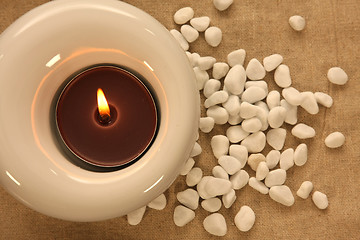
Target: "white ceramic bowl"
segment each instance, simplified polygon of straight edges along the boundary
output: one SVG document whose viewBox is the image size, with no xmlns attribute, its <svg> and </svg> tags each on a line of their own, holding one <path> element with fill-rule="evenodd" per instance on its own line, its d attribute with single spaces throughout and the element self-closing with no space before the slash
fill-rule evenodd
<svg viewBox="0 0 360 240">
<path fill-rule="evenodd" d="M 195 83 L 195 77 L 184 52 L 164 27 L 152 17 L 137 8 L 116 0 L 59 0 L 47 3 L 29 12 L 12 24 L 0 37 L 0 124 L 0 181 L 7 191 L 23 203 L 41 213 L 61 219 L 76 221 L 97 221 L 121 216 L 146 204 L 167 189 L 175 179 L 188 156 L 195 142 L 199 113 L 199 96 Z M 118 171 L 102 173 L 85 170 L 71 163 L 59 148 L 54 135 L 51 109 L 55 94 L 70 75 L 82 68 L 99 63 L 111 63 L 125 66 L 142 75 L 152 87 L 157 98 L 160 111 L 160 124 L 157 136 L 151 147 L 141 159 L 128 167 Z"/>
</svg>

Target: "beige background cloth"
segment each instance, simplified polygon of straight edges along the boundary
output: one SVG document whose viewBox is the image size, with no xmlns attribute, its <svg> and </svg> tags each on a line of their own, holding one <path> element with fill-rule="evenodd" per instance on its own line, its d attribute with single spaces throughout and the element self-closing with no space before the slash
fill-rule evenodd
<svg viewBox="0 0 360 240">
<path fill-rule="evenodd" d="M 230 209 L 220 209 L 227 221 L 228 233 L 223 239 L 360 239 L 360 193 L 359 181 L 360 161 L 359 136 L 360 114 L 360 73 L 359 69 L 360 41 L 360 0 L 296 0 L 292 1 L 278 0 L 237 0 L 226 12 L 218 12 L 213 6 L 211 0 L 196 1 L 176 0 L 159 1 L 143 0 L 125 0 L 129 3 L 147 12 L 157 19 L 169 29 L 173 28 L 180 29 L 173 22 L 173 15 L 180 7 L 191 6 L 195 11 L 195 16 L 210 15 L 211 25 L 220 27 L 223 32 L 223 41 L 218 48 L 209 47 L 204 40 L 203 33 L 191 47 L 190 51 L 213 56 L 219 61 L 226 61 L 226 56 L 230 51 L 241 48 L 247 50 L 246 63 L 252 58 L 262 59 L 270 54 L 279 53 L 284 56 L 284 61 L 290 68 L 294 87 L 302 91 L 322 91 L 332 95 L 335 104 L 329 109 L 322 107 L 317 115 L 313 116 L 300 109 L 298 120 L 314 127 L 317 133 L 314 139 L 303 141 L 296 139 L 288 133 L 285 149 L 289 147 L 295 148 L 301 142 L 307 143 L 309 148 L 309 160 L 303 167 L 292 167 L 288 172 L 286 183 L 295 193 L 302 182 L 306 180 L 313 181 L 315 189 L 327 194 L 329 201 L 329 208 L 321 211 L 315 207 L 311 199 L 303 200 L 297 197 L 294 205 L 289 208 L 275 202 L 267 195 L 263 195 L 248 186 L 237 192 L 237 200 Z M 185 227 L 179 228 L 173 222 L 173 210 L 178 203 L 176 199 L 176 193 L 186 189 L 185 178 L 181 175 L 166 193 L 168 203 L 164 211 L 147 210 L 143 220 L 138 226 L 130 226 L 125 217 L 100 222 L 84 223 L 69 222 L 45 216 L 24 206 L 0 187 L 0 239 L 218 239 L 206 232 L 202 226 L 203 219 L 209 214 L 200 207 L 196 211 L 196 218 Z M 0 0 L 0 32 L 29 10 L 48 1 L 42 0 Z M 211 134 L 200 134 L 199 142 L 203 148 L 203 154 L 196 158 L 196 165 L 201 167 L 207 176 L 217 161 L 212 155 L 210 145 L 210 138 L 216 134 L 224 134 L 227 126 L 217 126 Z M 239 231 L 232 220 L 242 205 L 248 205 L 256 212 L 256 222 L 251 231 L 244 233 Z M 350 80 L 345 86 L 338 86 L 330 83 L 326 77 L 327 70 L 334 66 L 341 66 L 347 73 Z M 324 144 L 325 136 L 334 131 L 342 131 L 346 137 L 346 144 L 338 149 L 327 149 Z M 300 33 L 292 30 L 288 23 L 288 18 L 296 14 L 304 16 L 307 21 L 306 29 Z M 273 73 L 269 73 L 265 78 L 270 89 L 281 90 L 273 84 Z M 246 168 L 253 177 L 254 172 Z M 268 146 L 263 153 L 270 151 Z M 292 126 L 285 126 L 289 131 Z"/>
</svg>

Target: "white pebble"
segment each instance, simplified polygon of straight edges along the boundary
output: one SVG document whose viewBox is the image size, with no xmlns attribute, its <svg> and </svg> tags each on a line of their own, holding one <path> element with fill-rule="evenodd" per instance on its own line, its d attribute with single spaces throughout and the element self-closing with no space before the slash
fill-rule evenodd
<svg viewBox="0 0 360 240">
<path fill-rule="evenodd" d="M 193 158 L 189 158 L 185 163 L 180 173 L 180 175 L 183 175 L 184 176 L 188 174 L 193 167 L 195 163 L 194 159 Z"/>
<path fill-rule="evenodd" d="M 247 102 L 242 102 L 240 105 L 239 113 L 240 117 L 244 119 L 248 119 L 253 117 L 257 115 L 258 111 L 258 108 L 254 105 Z"/>
<path fill-rule="evenodd" d="M 259 80 L 255 81 L 246 81 L 245 84 L 245 89 L 248 89 L 249 87 L 256 86 L 264 89 L 267 95 L 268 93 L 268 85 L 266 81 L 262 80 Z"/>
<path fill-rule="evenodd" d="M 233 0 L 213 0 L 213 3 L 216 9 L 220 11 L 223 11 L 227 9 L 233 2 Z"/>
<path fill-rule="evenodd" d="M 266 92 L 263 88 L 255 86 L 251 86 L 242 93 L 241 99 L 243 102 L 254 103 L 259 101 L 265 98 L 266 98 Z"/>
<path fill-rule="evenodd" d="M 258 107 L 258 109 L 256 115 L 259 119 L 261 121 L 262 125 L 261 131 L 263 131 L 267 130 L 269 126 L 268 122 L 268 118 L 269 110 L 266 103 L 261 101 L 258 102 L 254 105 Z"/>
<path fill-rule="evenodd" d="M 222 196 L 222 201 L 225 208 L 230 208 L 234 202 L 235 202 L 236 198 L 235 190 L 231 189 L 230 191 Z"/>
<path fill-rule="evenodd" d="M 300 106 L 305 109 L 308 113 L 312 114 L 316 114 L 320 111 L 319 110 L 318 104 L 314 95 L 314 93 L 310 92 L 301 92 L 301 97 L 302 95 L 303 100 Z"/>
<path fill-rule="evenodd" d="M 256 171 L 256 179 L 260 181 L 264 179 L 265 179 L 265 178 L 269 173 L 269 167 L 268 169 L 267 165 L 265 161 L 259 163 L 257 168 Z"/>
<path fill-rule="evenodd" d="M 212 128 L 213 129 L 215 122 L 213 118 L 209 117 L 202 117 L 204 118 L 200 118 L 199 124 L 199 128 L 202 132 L 207 133 L 211 132 Z"/>
<path fill-rule="evenodd" d="M 300 139 L 305 139 L 314 137 L 316 133 L 314 129 L 306 124 L 300 123 L 298 124 L 292 128 L 291 133 L 296 137 Z"/>
<path fill-rule="evenodd" d="M 242 65 L 236 65 L 230 69 L 226 76 L 224 80 L 224 85 L 229 92 L 234 95 L 238 95 L 242 93 L 244 91 L 244 87 L 246 79 L 246 75 L 245 70 Z"/>
<path fill-rule="evenodd" d="M 248 182 L 249 186 L 253 188 L 263 194 L 268 194 L 269 190 L 265 185 L 263 182 L 259 181 L 254 177 L 251 177 Z"/>
<path fill-rule="evenodd" d="M 220 178 L 210 177 L 206 183 L 205 186 L 205 190 L 209 196 L 213 197 L 223 195 L 227 193 L 232 189 L 232 185 L 230 181 L 225 179 Z"/>
<path fill-rule="evenodd" d="M 284 107 L 278 106 L 273 108 L 269 111 L 268 118 L 268 122 L 271 128 L 277 128 L 281 127 L 285 120 L 286 116 L 286 110 Z"/>
<path fill-rule="evenodd" d="M 286 136 L 286 130 L 282 128 L 273 128 L 275 129 L 271 129 L 267 132 L 266 137 L 267 142 L 270 146 L 276 150 L 281 150 L 283 147 L 285 142 Z"/>
<path fill-rule="evenodd" d="M 300 106 L 303 101 L 303 95 L 296 89 L 292 87 L 287 87 L 282 90 L 282 95 L 286 101 L 290 104 L 294 106 Z"/>
<path fill-rule="evenodd" d="M 199 197 L 198 192 L 193 189 L 189 188 L 185 190 L 177 193 L 176 197 L 179 202 L 185 206 L 193 210 L 197 209 L 198 207 L 199 201 Z"/>
<path fill-rule="evenodd" d="M 246 138 L 249 134 L 250 133 L 244 130 L 243 130 L 242 126 L 230 126 L 226 131 L 226 135 L 227 137 L 231 143 L 237 143 L 241 141 Z"/>
<path fill-rule="evenodd" d="M 193 64 L 192 62 L 193 65 L 191 66 L 196 67 L 197 63 L 197 61 L 201 56 L 197 53 L 195 52 L 191 54 L 192 60 Z"/>
<path fill-rule="evenodd" d="M 199 36 L 199 32 L 195 29 L 189 25 L 186 24 L 181 26 L 180 31 L 183 36 L 187 41 L 187 42 L 191 43 L 195 41 Z"/>
<path fill-rule="evenodd" d="M 308 149 L 306 144 L 304 143 L 298 145 L 294 152 L 294 162 L 296 166 L 303 166 L 307 161 Z"/>
<path fill-rule="evenodd" d="M 281 65 L 277 67 L 274 74 L 274 78 L 275 82 L 278 86 L 282 88 L 286 88 L 290 86 L 292 82 L 291 79 L 289 67 L 287 65 L 281 64 Z"/>
<path fill-rule="evenodd" d="M 222 38 L 222 32 L 220 28 L 212 26 L 212 27 L 207 28 L 205 32 L 205 39 L 208 44 L 213 47 L 217 47 L 221 42 Z"/>
<path fill-rule="evenodd" d="M 219 80 L 213 79 L 209 79 L 205 84 L 203 90 L 203 95 L 207 98 L 208 98 L 214 93 L 220 89 L 221 83 Z"/>
<path fill-rule="evenodd" d="M 227 61 L 230 66 L 233 67 L 238 64 L 240 65 L 244 65 L 244 61 L 246 56 L 246 51 L 243 49 L 239 49 L 231 52 L 227 55 Z"/>
<path fill-rule="evenodd" d="M 203 174 L 201 169 L 197 167 L 195 167 L 190 170 L 190 171 L 186 176 L 186 184 L 190 187 L 194 186 L 199 183 L 201 179 Z"/>
<path fill-rule="evenodd" d="M 209 75 L 208 74 L 205 70 L 201 70 L 197 67 L 195 67 L 193 68 L 195 75 L 196 79 L 196 83 L 198 90 L 202 90 L 204 87 L 206 83 L 209 79 Z"/>
<path fill-rule="evenodd" d="M 272 186 L 269 191 L 269 194 L 270 198 L 277 202 L 289 207 L 293 205 L 295 201 L 294 197 L 289 187 L 285 185 L 281 185 L 283 186 Z"/>
<path fill-rule="evenodd" d="M 230 175 L 232 175 L 239 171 L 241 169 L 241 165 L 239 161 L 234 157 L 226 155 L 222 155 L 218 160 L 219 165 Z"/>
<path fill-rule="evenodd" d="M 264 182 L 267 187 L 278 186 L 282 185 L 285 183 L 286 179 L 286 171 L 283 169 L 278 169 L 270 171 L 266 177 Z"/>
<path fill-rule="evenodd" d="M 220 91 L 218 91 L 212 94 L 209 98 L 205 100 L 204 105 L 205 108 L 209 108 L 210 107 L 221 103 L 225 103 L 228 100 L 229 96 L 227 92 L 222 90 Z"/>
<path fill-rule="evenodd" d="M 260 131 L 256 133 L 254 133 L 246 137 L 241 143 L 241 145 L 245 146 L 247 149 L 249 153 L 256 153 L 260 152 L 264 149 L 266 142 L 266 137 L 264 133 Z"/>
<path fill-rule="evenodd" d="M 206 192 L 205 187 L 207 183 L 212 177 L 213 176 L 204 176 L 197 185 L 197 187 L 196 185 L 197 191 L 199 195 L 202 199 L 208 199 L 213 197 L 215 196 L 212 196 Z"/>
<path fill-rule="evenodd" d="M 313 185 L 312 182 L 308 181 L 304 181 L 299 188 L 296 194 L 298 195 L 296 196 L 302 197 L 300 198 L 306 199 L 308 198 L 310 194 L 313 189 Z"/>
<path fill-rule="evenodd" d="M 279 54 L 273 54 L 269 56 L 264 58 L 263 61 L 263 63 L 265 70 L 269 72 L 275 69 L 282 63 L 283 59 L 283 57 Z"/>
<path fill-rule="evenodd" d="M 348 80 L 348 76 L 344 70 L 342 68 L 338 67 L 333 67 L 329 69 L 327 75 L 328 80 L 333 83 L 338 85 L 342 85 L 346 84 Z"/>
<path fill-rule="evenodd" d="M 340 132 L 333 132 L 326 137 L 325 141 L 325 145 L 329 148 L 336 148 L 340 147 L 344 144 L 345 140 L 345 136 Z"/>
<path fill-rule="evenodd" d="M 202 149 L 199 143 L 195 142 L 194 146 L 190 154 L 190 157 L 194 157 L 200 155 L 202 151 Z"/>
<path fill-rule="evenodd" d="M 195 212 L 192 210 L 188 208 L 181 205 L 179 205 L 175 207 L 174 212 L 173 219 L 176 226 L 181 227 L 185 226 L 188 223 L 192 221 L 195 217 Z"/>
<path fill-rule="evenodd" d="M 216 135 L 212 137 L 211 142 L 211 147 L 214 155 L 217 159 L 224 155 L 226 155 L 228 154 L 229 146 L 229 140 L 226 136 L 222 135 Z"/>
<path fill-rule="evenodd" d="M 226 172 L 222 166 L 216 165 L 217 166 L 213 167 L 212 171 L 212 175 L 217 178 L 221 178 L 224 179 L 229 180 L 229 176 L 227 172 Z"/>
<path fill-rule="evenodd" d="M 227 231 L 227 227 L 225 219 L 220 213 L 213 213 L 205 218 L 203 222 L 204 229 L 209 233 L 216 236 L 222 236 L 226 235 Z"/>
<path fill-rule="evenodd" d="M 210 18 L 207 16 L 204 16 L 200 17 L 192 18 L 190 21 L 191 26 L 195 28 L 197 31 L 202 32 L 203 32 L 209 27 L 210 23 Z"/>
<path fill-rule="evenodd" d="M 326 209 L 328 206 L 328 199 L 326 195 L 325 194 L 318 191 L 315 191 L 312 196 L 312 199 L 315 205 L 320 209 Z"/>
<path fill-rule="evenodd" d="M 276 150 L 272 150 L 267 154 L 266 158 L 266 162 L 269 169 L 273 169 L 279 162 L 281 153 L 279 152 L 281 151 Z"/>
<path fill-rule="evenodd" d="M 274 90 L 270 92 L 269 92 L 266 98 L 266 102 L 270 110 L 271 109 L 275 107 L 280 106 L 280 93 L 278 91 Z"/>
<path fill-rule="evenodd" d="M 229 155 L 235 157 L 240 163 L 242 168 L 246 165 L 248 157 L 248 151 L 246 147 L 241 145 L 236 144 L 232 144 L 229 148 Z"/>
<path fill-rule="evenodd" d="M 332 107 L 333 101 L 332 97 L 325 93 L 321 92 L 315 92 L 314 95 L 317 102 L 318 103 L 328 108 Z"/>
<path fill-rule="evenodd" d="M 247 77 L 251 80 L 259 80 L 264 78 L 266 74 L 266 72 L 260 61 L 255 58 L 254 58 L 250 60 L 246 68 L 246 73 Z"/>
<path fill-rule="evenodd" d="M 183 50 L 187 51 L 189 49 L 189 45 L 185 38 L 183 36 L 178 30 L 174 29 L 170 30 L 170 32 L 172 35 L 176 40 L 179 44 Z"/>
<path fill-rule="evenodd" d="M 198 66 L 200 70 L 208 70 L 212 68 L 216 61 L 217 60 L 213 57 L 209 56 L 204 56 L 206 57 L 201 57 L 198 59 L 197 60 L 197 66 Z"/>
<path fill-rule="evenodd" d="M 221 62 L 215 62 L 213 66 L 212 77 L 216 79 L 220 79 L 224 77 L 225 77 L 229 70 L 229 65 L 227 63 Z"/>
<path fill-rule="evenodd" d="M 248 183 L 249 179 L 249 175 L 245 170 L 241 170 L 234 174 L 235 175 L 230 176 L 230 180 L 233 189 L 238 190 L 244 187 Z"/>
<path fill-rule="evenodd" d="M 255 222 L 255 214 L 253 210 L 248 206 L 245 205 L 241 207 L 239 211 L 236 215 L 234 220 L 235 224 L 240 231 L 245 232 L 249 231 L 253 226 Z"/>
<path fill-rule="evenodd" d="M 201 204 L 202 208 L 207 211 L 210 212 L 216 212 L 221 209 L 222 204 L 221 200 L 218 198 L 214 197 L 214 198 L 207 199 L 202 201 Z"/>
<path fill-rule="evenodd" d="M 148 204 L 147 206 L 153 209 L 159 210 L 163 210 L 165 207 L 167 202 L 166 198 L 164 194 L 162 194 L 160 195 L 149 203 Z"/>
<path fill-rule="evenodd" d="M 250 166 L 252 170 L 256 171 L 260 162 L 265 162 L 265 156 L 261 153 L 255 153 L 257 154 L 252 154 L 248 157 L 248 161 L 247 162 L 249 166 Z"/>
<path fill-rule="evenodd" d="M 302 31 L 305 27 L 306 23 L 304 18 L 303 17 L 298 15 L 294 15 L 289 18 L 289 23 L 292 28 L 296 31 Z"/>
<path fill-rule="evenodd" d="M 191 19 L 193 18 L 194 14 L 194 10 L 190 7 L 184 7 L 175 12 L 174 16 L 174 20 L 176 24 L 183 24 L 187 22 Z"/>
<path fill-rule="evenodd" d="M 241 125 L 244 131 L 249 132 L 247 133 L 252 133 L 257 132 L 261 129 L 262 125 L 261 121 L 256 117 L 252 117 L 254 118 L 251 118 L 243 120 Z"/>
<path fill-rule="evenodd" d="M 230 123 L 228 124 L 235 126 L 233 125 L 238 125 L 243 119 L 238 115 L 229 115 L 228 123 Z"/>
<path fill-rule="evenodd" d="M 280 168 L 286 170 L 287 170 L 293 166 L 294 164 L 294 152 L 293 148 L 289 148 L 287 149 L 281 153 L 280 158 Z"/>
<path fill-rule="evenodd" d="M 132 225 L 138 225 L 141 221 L 143 217 L 146 210 L 146 206 L 144 206 L 127 214 L 127 219 L 129 224 Z"/>
<path fill-rule="evenodd" d="M 229 119 L 229 115 L 225 108 L 215 105 L 216 106 L 209 107 L 207 110 L 206 114 L 208 117 L 212 117 L 214 119 L 215 123 L 221 125 L 227 123 L 228 119 Z"/>
<path fill-rule="evenodd" d="M 229 99 L 224 103 L 222 105 L 228 112 L 230 116 L 239 116 L 240 108 L 240 100 L 238 96 L 236 95 L 231 95 L 227 98 Z"/>
<path fill-rule="evenodd" d="M 280 102 L 280 105 L 286 109 L 286 112 L 285 123 L 287 123 L 291 125 L 293 125 L 297 123 L 297 106 L 294 106 L 290 104 L 284 99 L 283 98 Z"/>
</svg>

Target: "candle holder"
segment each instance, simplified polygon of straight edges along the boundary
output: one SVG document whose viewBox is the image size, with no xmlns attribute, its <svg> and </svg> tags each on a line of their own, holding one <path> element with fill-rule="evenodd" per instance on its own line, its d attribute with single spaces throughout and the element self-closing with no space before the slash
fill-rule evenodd
<svg viewBox="0 0 360 240">
<path fill-rule="evenodd" d="M 184 52 L 165 28 L 151 16 L 132 6 L 116 0 L 60 0 L 47 3 L 30 11 L 15 22 L 0 35 L 0 88 L 3 92 L 0 96 L 0 141 L 2 148 L 0 152 L 0 182 L 5 189 L 22 203 L 39 212 L 57 218 L 74 221 L 98 221 L 121 216 L 146 204 L 166 190 L 177 177 L 195 142 L 198 125 L 200 100 L 195 83 L 195 76 Z M 68 78 L 82 69 L 101 64 L 107 64 L 125 67 L 129 71 L 140 75 L 155 97 L 158 117 L 156 136 L 152 141 L 151 146 L 133 163 L 111 171 L 96 171 L 74 163 L 73 159 L 62 148 L 56 133 L 56 125 L 54 119 L 54 108 L 58 93 L 63 89 Z"/>
</svg>

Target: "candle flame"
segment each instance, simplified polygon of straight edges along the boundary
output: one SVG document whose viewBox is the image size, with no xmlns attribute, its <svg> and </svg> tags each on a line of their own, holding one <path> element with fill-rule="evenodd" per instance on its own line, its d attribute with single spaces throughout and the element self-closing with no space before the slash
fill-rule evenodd
<svg viewBox="0 0 360 240">
<path fill-rule="evenodd" d="M 109 106 L 104 93 L 101 88 L 98 88 L 97 93 L 97 97 L 98 109 L 100 117 L 101 120 L 105 122 L 109 120 L 110 118 L 110 111 Z"/>
</svg>

